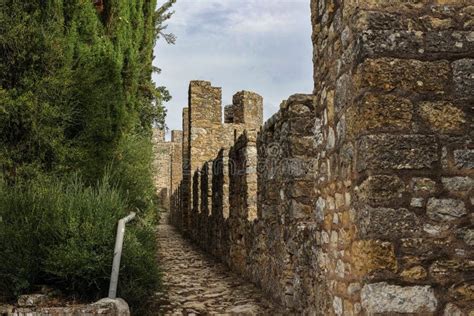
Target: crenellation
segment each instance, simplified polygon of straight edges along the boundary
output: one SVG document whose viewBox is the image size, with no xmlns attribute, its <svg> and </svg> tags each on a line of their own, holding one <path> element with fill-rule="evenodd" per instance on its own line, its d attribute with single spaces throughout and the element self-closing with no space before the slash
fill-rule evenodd
<svg viewBox="0 0 474 316">
<path fill-rule="evenodd" d="M 191 193 L 191 176 L 190 153 L 190 126 L 189 107 L 184 107 L 182 113 L 183 138 L 182 147 L 182 170 L 183 180 L 181 184 L 181 219 L 178 218 L 178 222 L 174 224 L 176 225 L 185 232 L 188 230 L 189 224 L 190 219 L 189 219 L 191 203 L 190 199 Z"/>
<path fill-rule="evenodd" d="M 183 156 L 182 152 L 183 132 L 174 129 L 171 133 L 171 157 L 170 174 L 171 178 L 170 183 L 170 189 L 171 199 L 173 199 L 173 195 L 176 195 L 179 189 L 179 185 L 183 179 L 182 168 L 182 156 Z"/>
<path fill-rule="evenodd" d="M 172 130 L 171 133 L 171 142 L 175 143 L 179 143 L 181 144 L 183 140 L 183 131 L 177 130 Z"/>
<path fill-rule="evenodd" d="M 166 131 L 163 129 L 158 128 L 154 128 L 153 131 L 152 138 L 154 143 L 164 143 L 165 141 L 165 137 Z"/>
<path fill-rule="evenodd" d="M 245 124 L 247 128 L 259 128 L 263 123 L 263 98 L 259 95 L 255 93 L 247 91 L 241 91 L 233 95 L 232 118 L 233 118 L 232 122 L 236 124 Z"/>
<path fill-rule="evenodd" d="M 224 107 L 224 123 L 229 124 L 235 123 L 234 122 L 234 104 L 232 104 Z"/>
<path fill-rule="evenodd" d="M 154 182 L 161 204 L 164 209 L 169 210 L 172 205 L 173 196 L 179 185 L 182 179 L 182 168 L 181 164 L 182 158 L 182 144 L 181 131 L 172 131 L 172 138 L 170 142 L 165 141 L 165 135 L 166 133 L 164 129 L 154 128 L 152 137 L 154 161 L 153 163 L 154 173 Z"/>
<path fill-rule="evenodd" d="M 472 115 L 473 30 L 472 11 L 463 0 L 437 1 L 408 1 L 311 0 L 314 50 L 314 89 L 312 94 L 296 94 L 283 101 L 278 112 L 263 124 L 262 119 L 263 98 L 253 92 L 242 91 L 234 95 L 233 104 L 225 107 L 222 122 L 221 90 L 204 81 L 191 81 L 189 95 L 189 115 L 186 109 L 183 116 L 182 181 L 173 200 L 171 216 L 173 223 L 204 249 L 265 291 L 267 295 L 297 314 L 340 315 L 393 314 L 400 313 L 434 315 L 458 311 L 467 315 L 474 310 L 471 279 L 472 243 L 473 172 Z"/>
<path fill-rule="evenodd" d="M 221 88 L 211 86 L 211 83 L 207 81 L 191 81 L 189 88 L 189 107 L 190 119 L 193 127 L 200 128 L 206 127 L 213 128 L 214 124 L 219 125 L 221 124 L 222 111 L 221 102 L 221 94 L 222 96 Z"/>
</svg>

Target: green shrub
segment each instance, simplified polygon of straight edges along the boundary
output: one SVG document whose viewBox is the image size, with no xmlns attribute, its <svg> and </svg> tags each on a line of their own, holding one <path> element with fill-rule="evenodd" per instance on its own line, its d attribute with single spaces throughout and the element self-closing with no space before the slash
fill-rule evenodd
<svg viewBox="0 0 474 316">
<path fill-rule="evenodd" d="M 110 179 L 127 199 L 130 210 L 139 209 L 143 211 L 150 210 L 154 207 L 156 194 L 153 182 L 152 157 L 152 145 L 150 139 L 147 137 L 135 134 L 123 135 L 118 147 L 116 157 L 110 166 Z"/>
<path fill-rule="evenodd" d="M 99 15 L 91 0 L 34 0 L 26 1 L 2 0 L 0 7 L 0 168 L 9 181 L 16 181 L 17 177 L 35 177 L 37 171 L 52 173 L 79 171 L 86 182 L 95 183 L 101 176 L 108 163 L 114 159 L 117 147 L 123 135 L 136 132 L 150 133 L 152 124 L 164 125 L 165 112 L 162 102 L 170 99 L 168 91 L 162 87 L 156 87 L 152 80 L 153 64 L 153 50 L 158 34 L 164 30 L 164 21 L 170 17 L 170 4 L 166 4 L 156 13 L 156 0 L 136 0 L 132 1 L 114 0 L 105 1 L 106 9 Z"/>
<path fill-rule="evenodd" d="M 106 177 L 94 187 L 87 187 L 77 176 L 66 180 L 61 180 L 54 178 L 43 178 L 9 187 L 0 179 L 0 296 L 14 297 L 32 290 L 35 285 L 46 284 L 62 291 L 65 295 L 87 300 L 94 300 L 107 294 L 111 269 L 117 221 L 127 213 L 127 202 L 118 189 L 110 185 L 110 180 Z M 136 220 L 127 226 L 126 238 L 118 294 L 129 302 L 132 307 L 146 301 L 158 287 L 158 272 L 155 260 L 155 249 L 152 212 L 140 214 Z"/>
</svg>

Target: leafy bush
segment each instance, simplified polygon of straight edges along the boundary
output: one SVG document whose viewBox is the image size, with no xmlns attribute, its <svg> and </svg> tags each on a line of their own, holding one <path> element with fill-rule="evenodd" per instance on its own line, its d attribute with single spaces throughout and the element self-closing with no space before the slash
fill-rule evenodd
<svg viewBox="0 0 474 316">
<path fill-rule="evenodd" d="M 127 201 L 122 196 L 119 190 L 109 184 L 110 179 L 106 177 L 94 187 L 87 187 L 77 176 L 63 181 L 55 178 L 43 178 L 9 187 L 0 179 L 0 295 L 13 298 L 17 295 L 32 290 L 35 285 L 46 284 L 62 291 L 65 295 L 86 300 L 94 300 L 107 294 L 110 275 L 117 221 L 127 213 Z M 129 302 L 132 306 L 144 303 L 158 287 L 159 276 L 155 260 L 154 225 L 153 212 L 138 215 L 138 219 L 128 225 L 126 235 L 118 294 Z"/>
<path fill-rule="evenodd" d="M 158 36 L 172 42 L 173 36 L 165 33 L 165 21 L 173 15 L 169 10 L 176 0 L 168 0 L 156 11 L 157 0 L 105 1 L 104 11 L 96 10 L 92 1 L 76 0 L 35 0 L 23 1 L 5 0 L 0 7 L 0 140 L 0 296 L 10 297 L 30 291 L 39 283 L 61 289 L 64 294 L 91 300 L 106 294 L 112 259 L 116 221 L 131 210 L 139 210 L 139 219 L 131 224 L 127 233 L 119 289 L 119 294 L 133 305 L 144 305 L 157 285 L 158 273 L 155 261 L 155 241 L 153 229 L 156 219 L 151 168 L 151 148 L 150 137 L 152 124 L 163 126 L 165 113 L 162 102 L 171 99 L 165 87 L 156 87 L 152 80 L 154 47 Z M 70 177 L 75 171 L 81 176 Z M 102 178 L 108 169 L 110 176 Z"/>
<path fill-rule="evenodd" d="M 116 151 L 123 135 L 136 133 L 149 134 L 153 123 L 163 126 L 165 113 L 161 102 L 170 98 L 168 92 L 162 87 L 158 88 L 152 81 L 153 62 L 153 49 L 158 35 L 163 29 L 162 23 L 169 17 L 169 4 L 156 13 L 156 0 L 139 0 L 129 1 L 115 0 L 105 1 L 106 7 L 103 13 L 98 13 L 92 1 L 76 0 L 37 0 L 23 1 L 3 0 L 0 6 L 0 77 L 0 167 L 8 181 L 14 181 L 18 177 L 33 177 L 40 171 L 47 172 L 80 171 L 84 180 L 94 184 L 102 175 L 108 163 L 115 158 Z"/>
<path fill-rule="evenodd" d="M 136 209 L 145 210 L 151 210 L 155 203 L 156 194 L 153 182 L 152 157 L 152 145 L 149 138 L 139 135 L 131 134 L 129 135 L 124 135 L 119 143 L 116 158 L 109 167 L 110 171 L 110 179 L 112 183 L 116 184 L 123 196 L 127 197 L 128 204 L 131 211 Z"/>
</svg>

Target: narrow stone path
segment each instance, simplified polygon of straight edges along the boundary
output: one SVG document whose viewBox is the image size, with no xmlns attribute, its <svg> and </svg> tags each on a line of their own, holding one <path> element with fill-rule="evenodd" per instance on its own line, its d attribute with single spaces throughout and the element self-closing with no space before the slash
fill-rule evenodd
<svg viewBox="0 0 474 316">
<path fill-rule="evenodd" d="M 172 226 L 165 224 L 159 226 L 157 239 L 159 247 L 158 251 L 160 266 L 163 272 L 164 293 L 160 294 L 158 315 L 271 315 L 283 313 L 265 299 L 260 291 L 254 286 L 244 281 L 236 275 L 232 273 L 222 264 L 215 261 L 182 237 Z"/>
</svg>

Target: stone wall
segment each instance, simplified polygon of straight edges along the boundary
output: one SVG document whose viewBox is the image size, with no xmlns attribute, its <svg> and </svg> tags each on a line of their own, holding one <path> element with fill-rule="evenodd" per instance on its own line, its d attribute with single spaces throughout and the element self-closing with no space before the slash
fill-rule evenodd
<svg viewBox="0 0 474 316">
<path fill-rule="evenodd" d="M 219 89 L 206 82 L 190 82 L 189 114 L 184 121 L 183 165 L 184 179 L 173 202 L 171 221 L 204 249 L 259 286 L 278 302 L 299 313 L 334 315 L 381 314 L 466 315 L 473 312 L 473 228 L 474 146 L 472 142 L 472 106 L 474 99 L 474 8 L 465 1 L 401 1 L 313 0 L 311 4 L 314 48 L 314 90 L 312 95 L 297 94 L 282 103 L 280 110 L 261 127 L 262 98 L 255 94 L 241 91 L 234 96 L 233 104 L 225 107 L 223 124 Z"/>
<path fill-rule="evenodd" d="M 165 141 L 165 131 L 154 127 L 152 140 L 153 144 L 153 153 L 154 157 L 153 161 L 154 177 L 154 183 L 160 200 L 161 206 L 166 209 L 170 209 L 170 200 L 173 193 L 177 188 L 182 179 L 182 131 L 172 131 L 172 137 L 170 142 Z"/>
<path fill-rule="evenodd" d="M 170 191 L 171 195 L 177 191 L 179 186 L 182 179 L 182 150 L 183 132 L 174 130 L 171 133 L 171 146 L 170 169 Z"/>
<path fill-rule="evenodd" d="M 472 203 L 473 173 L 472 114 L 474 73 L 474 8 L 465 1 L 346 1 L 342 7 L 314 3 L 314 20 L 322 29 L 316 32 L 315 39 L 335 37 L 333 41 L 321 46 L 316 45 L 315 55 L 327 60 L 329 56 L 341 56 L 326 74 L 315 71 L 315 92 L 319 103 L 327 105 L 328 135 L 334 133 L 336 156 L 329 169 L 331 174 L 341 175 L 352 173 L 350 187 L 346 188 L 345 211 L 340 212 L 336 193 L 335 212 L 324 213 L 324 223 L 333 222 L 322 231 L 333 234 L 339 245 L 328 252 L 334 268 L 328 276 L 336 282 L 331 290 L 334 311 L 347 312 L 363 310 L 367 313 L 437 313 L 454 314 L 453 310 L 462 309 L 467 312 L 473 309 L 472 258 Z M 349 241 L 347 245 L 343 219 L 347 210 L 350 220 Z M 336 178 L 336 187 L 343 186 Z"/>
<path fill-rule="evenodd" d="M 99 315 L 110 316 L 130 316 L 130 312 L 128 304 L 124 300 L 119 298 L 115 299 L 106 298 L 102 299 L 97 302 L 88 305 L 70 304 L 62 303 L 64 306 L 56 306 L 59 302 L 47 296 L 40 294 L 35 294 L 31 295 L 21 295 L 16 306 L 6 305 L 0 305 L 0 315 L 5 316 L 81 316 Z"/>
<path fill-rule="evenodd" d="M 173 199 L 173 204 L 179 208 L 170 218 L 173 223 L 192 236 L 199 236 L 200 227 L 207 224 L 202 222 L 204 217 L 200 215 L 203 208 L 211 209 L 212 203 L 212 194 L 206 204 L 202 205 L 206 200 L 201 192 L 201 186 L 211 189 L 212 181 L 207 185 L 201 181 L 202 173 L 202 169 L 211 170 L 212 161 L 223 151 L 227 151 L 234 142 L 236 136 L 241 134 L 245 129 L 256 130 L 263 122 L 263 98 L 254 92 L 240 91 L 233 96 L 233 105 L 226 107 L 233 109 L 231 116 L 228 109 L 226 111 L 225 123 L 222 122 L 221 88 L 213 87 L 209 81 L 191 81 L 189 88 L 189 107 L 183 110 L 183 180 L 180 186 L 179 192 Z"/>
</svg>

